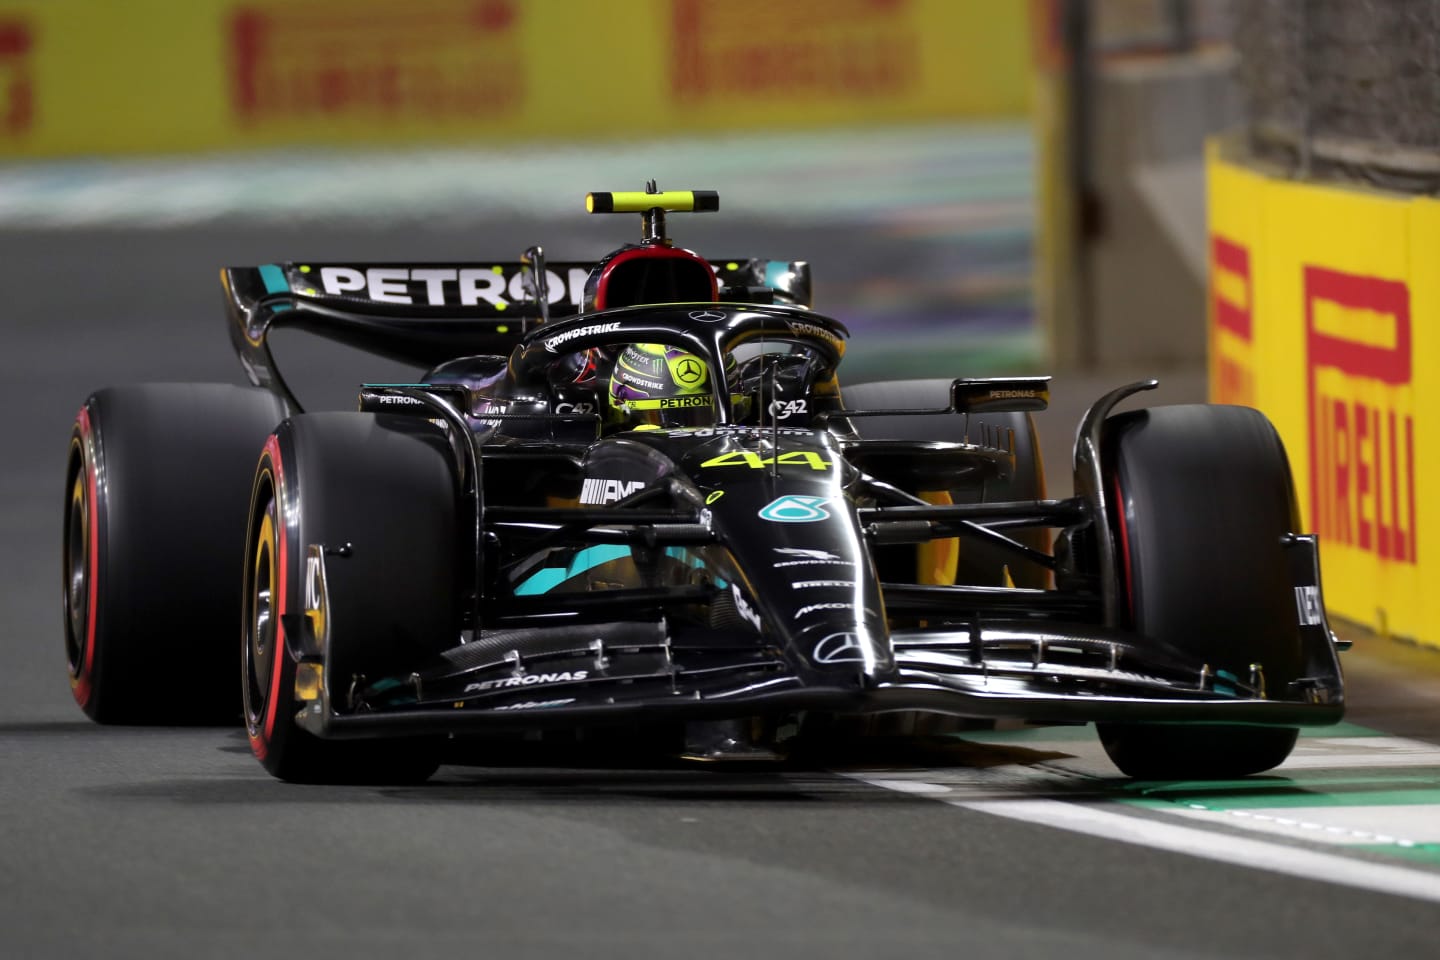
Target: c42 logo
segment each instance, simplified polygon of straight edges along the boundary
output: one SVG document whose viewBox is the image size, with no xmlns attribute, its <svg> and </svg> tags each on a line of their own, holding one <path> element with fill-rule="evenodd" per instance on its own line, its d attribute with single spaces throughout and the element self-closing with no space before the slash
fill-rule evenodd
<svg viewBox="0 0 1440 960">
<path fill-rule="evenodd" d="M 753 469 L 763 469 L 768 466 L 806 466 L 815 471 L 826 471 L 833 463 L 823 458 L 817 451 L 788 451 L 773 457 L 768 457 L 752 451 L 739 451 L 722 454 L 705 461 L 701 464 L 701 468 L 722 467 L 747 467 Z"/>
<path fill-rule="evenodd" d="M 778 420 L 785 420 L 793 416 L 806 414 L 808 409 L 808 403 L 805 398 L 788 400 L 778 399 L 771 402 L 768 407 L 768 412 Z"/>
</svg>

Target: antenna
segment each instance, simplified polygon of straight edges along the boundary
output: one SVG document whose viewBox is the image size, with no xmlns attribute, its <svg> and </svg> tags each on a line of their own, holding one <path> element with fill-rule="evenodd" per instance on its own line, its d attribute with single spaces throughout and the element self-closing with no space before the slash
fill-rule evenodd
<svg viewBox="0 0 1440 960">
<path fill-rule="evenodd" d="M 527 291 L 535 298 L 540 316 L 540 322 L 544 324 L 549 322 L 549 296 L 547 271 L 543 249 L 540 245 L 533 245 L 522 254 L 522 282 Z"/>
<path fill-rule="evenodd" d="M 671 245 L 668 237 L 664 207 L 657 206 L 645 210 L 642 214 L 642 244 L 649 244 Z M 646 181 L 645 194 L 658 197 L 662 194 L 656 180 L 652 179 Z"/>
</svg>

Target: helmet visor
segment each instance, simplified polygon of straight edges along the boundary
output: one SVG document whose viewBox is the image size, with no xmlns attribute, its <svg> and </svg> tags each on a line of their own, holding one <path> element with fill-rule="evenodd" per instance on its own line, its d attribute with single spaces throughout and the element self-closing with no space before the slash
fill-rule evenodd
<svg viewBox="0 0 1440 960">
<path fill-rule="evenodd" d="M 625 405 L 629 412 L 627 419 L 631 424 L 643 424 L 665 428 L 676 428 L 713 426 L 716 421 L 713 399 L 708 395 L 693 394 L 670 397 L 650 398 L 629 400 Z"/>
</svg>

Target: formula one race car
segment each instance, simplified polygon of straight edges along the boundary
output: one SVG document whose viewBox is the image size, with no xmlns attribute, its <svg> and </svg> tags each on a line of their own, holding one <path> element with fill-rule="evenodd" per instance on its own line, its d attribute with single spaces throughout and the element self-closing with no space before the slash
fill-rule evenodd
<svg viewBox="0 0 1440 960">
<path fill-rule="evenodd" d="M 1196 404 L 1111 414 L 1117 402 L 1156 383 L 1133 383 L 1097 399 L 1077 428 L 1072 499 L 1046 500 L 1032 416 L 1048 404 L 1048 377 L 838 384 L 848 331 L 811 308 L 808 264 L 755 259 L 705 260 L 666 237 L 665 213 L 718 209 L 713 191 L 645 193 L 591 193 L 590 211 L 641 214 L 643 237 L 593 264 L 548 263 L 537 246 L 516 263 L 395 265 L 283 264 L 222 270 L 231 337 L 252 385 L 172 384 L 102 389 L 84 403 L 70 441 L 64 550 L 67 656 L 75 699 L 98 722 L 198 722 L 242 708 L 254 754 L 280 779 L 317 782 L 408 782 L 431 775 L 447 737 L 620 725 L 674 733 L 677 751 L 705 758 L 754 757 L 877 713 L 1097 724 L 1105 749 L 1122 771 L 1137 777 L 1230 777 L 1266 770 L 1287 758 L 1301 725 L 1335 723 L 1343 713 L 1342 675 L 1322 602 L 1316 539 L 1298 532 L 1296 501 L 1281 439 L 1258 411 Z M 429 369 L 416 383 L 362 385 L 357 412 L 305 413 L 275 366 L 266 334 L 287 325 Z"/>
</svg>

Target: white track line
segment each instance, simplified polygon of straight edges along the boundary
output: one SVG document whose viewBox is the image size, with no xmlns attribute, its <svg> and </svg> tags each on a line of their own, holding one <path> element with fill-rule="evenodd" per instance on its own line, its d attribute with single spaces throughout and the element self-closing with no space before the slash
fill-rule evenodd
<svg viewBox="0 0 1440 960">
<path fill-rule="evenodd" d="M 1342 805 L 1319 807 L 1228 808 L 1195 802 L 1181 802 L 1166 808 L 1152 808 L 1185 818 L 1266 832 L 1317 843 L 1339 845 L 1390 845 L 1400 848 L 1411 848 L 1440 843 L 1440 810 L 1433 804 Z M 1376 829 L 1376 824 L 1384 824 L 1383 832 Z"/>
<path fill-rule="evenodd" d="M 956 807 L 1088 835 L 1256 869 L 1382 893 L 1440 903 L 1440 873 L 1387 864 L 1170 823 L 1108 810 L 1096 803 L 1067 802 L 1045 799 L 988 800 L 946 799 L 947 788 L 940 784 L 850 774 L 845 775 L 875 786 L 908 793 L 928 795 Z"/>
</svg>

